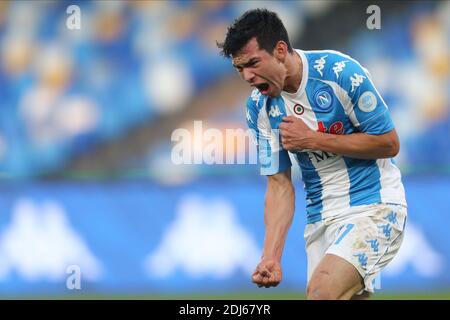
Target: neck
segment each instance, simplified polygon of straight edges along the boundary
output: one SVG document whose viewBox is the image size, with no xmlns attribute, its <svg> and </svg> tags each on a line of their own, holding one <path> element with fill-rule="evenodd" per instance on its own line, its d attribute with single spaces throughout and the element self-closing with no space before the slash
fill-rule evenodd
<svg viewBox="0 0 450 320">
<path fill-rule="evenodd" d="M 285 63 L 287 71 L 285 83 L 283 90 L 289 93 L 296 93 L 301 84 L 303 67 L 301 59 L 297 52 L 294 51 L 293 53 L 288 55 Z"/>
</svg>

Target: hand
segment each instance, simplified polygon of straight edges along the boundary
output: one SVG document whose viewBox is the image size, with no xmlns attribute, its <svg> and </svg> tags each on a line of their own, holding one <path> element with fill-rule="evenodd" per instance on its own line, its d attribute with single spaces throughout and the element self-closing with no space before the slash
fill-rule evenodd
<svg viewBox="0 0 450 320">
<path fill-rule="evenodd" d="M 283 117 L 282 122 L 279 126 L 280 131 L 281 135 L 281 141 L 283 148 L 289 151 L 300 151 L 306 149 L 312 149 L 311 143 L 312 137 L 315 132 L 308 127 L 302 120 L 294 116 L 286 116 L 288 117 Z"/>
<path fill-rule="evenodd" d="M 265 259 L 263 258 L 257 266 L 252 276 L 252 281 L 260 287 L 264 286 L 264 287 L 268 288 L 272 286 L 277 286 L 281 281 L 282 277 L 282 273 L 281 266 L 279 261 L 274 259 Z"/>
</svg>

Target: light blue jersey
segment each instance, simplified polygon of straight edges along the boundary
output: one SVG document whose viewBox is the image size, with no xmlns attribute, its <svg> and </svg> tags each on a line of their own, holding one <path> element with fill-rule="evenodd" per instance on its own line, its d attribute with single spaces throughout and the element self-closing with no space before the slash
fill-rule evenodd
<svg viewBox="0 0 450 320">
<path fill-rule="evenodd" d="M 359 132 L 375 135 L 383 134 L 393 130 L 394 126 L 385 103 L 372 83 L 369 73 L 357 61 L 346 55 L 332 50 L 318 51 L 306 51 L 296 50 L 302 59 L 303 67 L 303 77 L 298 91 L 292 94 L 283 91 L 280 96 L 273 98 L 263 95 L 255 88 L 247 102 L 247 120 L 249 127 L 255 131 L 257 138 L 259 161 L 261 165 L 261 175 L 272 175 L 283 171 L 291 166 L 291 159 L 295 159 L 300 166 L 306 193 L 308 223 L 312 223 L 331 216 L 335 216 L 345 212 L 350 207 L 380 203 L 388 203 L 406 205 L 405 197 L 400 172 L 391 159 L 363 160 L 320 151 L 306 150 L 296 153 L 288 152 L 282 148 L 278 130 L 284 116 L 292 115 L 302 119 L 311 129 L 332 134 L 348 134 Z"/>
</svg>

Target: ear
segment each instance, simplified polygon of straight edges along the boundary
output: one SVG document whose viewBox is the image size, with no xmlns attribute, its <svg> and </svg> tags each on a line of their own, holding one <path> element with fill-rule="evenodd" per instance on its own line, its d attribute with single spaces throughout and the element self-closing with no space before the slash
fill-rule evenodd
<svg viewBox="0 0 450 320">
<path fill-rule="evenodd" d="M 273 56 L 278 60 L 283 63 L 285 62 L 286 57 L 288 53 L 288 46 L 286 42 L 279 40 L 281 41 L 278 41 L 273 51 Z"/>
</svg>

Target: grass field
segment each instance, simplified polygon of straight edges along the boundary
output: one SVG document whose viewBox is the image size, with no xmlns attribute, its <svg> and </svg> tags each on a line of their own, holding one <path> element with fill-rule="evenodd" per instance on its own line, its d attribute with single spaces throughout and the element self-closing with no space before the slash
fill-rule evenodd
<svg viewBox="0 0 450 320">
<path fill-rule="evenodd" d="M 188 300 L 305 300 L 305 295 L 297 293 L 282 293 L 270 294 L 264 293 L 260 294 L 250 293 L 236 293 L 234 294 L 218 294 L 166 295 L 99 295 L 95 294 L 81 295 L 77 294 L 61 296 L 12 296 L 0 296 L 0 299 L 19 299 L 70 300 L 74 299 L 101 300 Z M 380 293 L 374 294 L 371 298 L 371 300 L 450 300 L 450 291 L 446 292 L 426 292 L 422 292 L 394 293 Z"/>
</svg>

